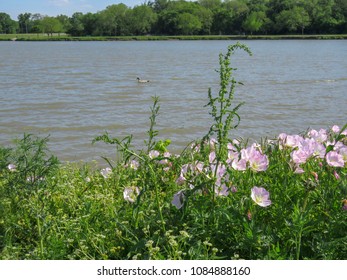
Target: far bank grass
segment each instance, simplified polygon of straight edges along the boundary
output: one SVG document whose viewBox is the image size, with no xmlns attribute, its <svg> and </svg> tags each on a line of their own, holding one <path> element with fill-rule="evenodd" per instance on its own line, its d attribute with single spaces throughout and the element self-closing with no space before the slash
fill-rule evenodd
<svg viewBox="0 0 347 280">
<path fill-rule="evenodd" d="M 196 35 L 182 36 L 184 35 L 176 36 L 167 36 L 163 35 L 159 36 L 150 35 L 142 36 L 81 36 L 79 37 L 75 36 L 71 36 L 64 34 L 53 34 L 53 36 L 48 36 L 45 34 L 0 34 L 0 41 L 146 41 L 169 40 L 273 40 L 296 39 L 315 39 L 319 40 L 324 39 L 347 39 L 347 34 L 305 35 Z"/>
</svg>

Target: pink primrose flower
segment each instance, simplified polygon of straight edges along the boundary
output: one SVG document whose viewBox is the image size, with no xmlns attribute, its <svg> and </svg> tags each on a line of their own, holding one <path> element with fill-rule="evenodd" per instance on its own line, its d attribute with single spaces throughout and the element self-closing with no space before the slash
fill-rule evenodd
<svg viewBox="0 0 347 280">
<path fill-rule="evenodd" d="M 344 161 L 342 155 L 339 154 L 335 151 L 329 151 L 326 156 L 326 160 L 329 166 L 338 167 L 344 167 Z"/>
<path fill-rule="evenodd" d="M 342 156 L 344 162 L 347 162 L 347 146 L 342 146 L 344 147 L 339 148 L 337 152 Z"/>
<path fill-rule="evenodd" d="M 324 145 L 321 143 L 317 142 L 313 141 L 315 142 L 312 142 L 312 152 L 313 156 L 323 159 L 325 156 L 326 149 Z"/>
<path fill-rule="evenodd" d="M 186 179 L 182 173 L 180 175 L 176 180 L 176 184 L 181 185 L 183 185 L 186 181 Z"/>
<path fill-rule="evenodd" d="M 175 194 L 174 195 L 173 199 L 171 203 L 178 209 L 182 208 L 183 204 L 184 204 L 185 196 L 184 191 L 182 190 L 180 191 L 179 191 Z"/>
<path fill-rule="evenodd" d="M 103 169 L 100 171 L 100 172 L 102 176 L 106 179 L 112 174 L 112 169 L 108 167 Z"/>
<path fill-rule="evenodd" d="M 140 165 L 140 163 L 139 162 L 135 160 L 131 160 L 130 163 L 130 168 L 136 170 L 137 170 Z"/>
<path fill-rule="evenodd" d="M 295 168 L 294 173 L 299 174 L 303 174 L 304 172 L 303 168 L 301 167 L 299 166 L 301 165 L 296 165 Z"/>
<path fill-rule="evenodd" d="M 152 159 L 156 158 L 160 155 L 159 151 L 155 150 L 151 150 L 148 155 L 150 155 L 148 156 Z"/>
<path fill-rule="evenodd" d="M 124 199 L 129 202 L 134 203 L 136 199 L 140 192 L 139 188 L 135 186 L 131 186 L 124 189 L 123 194 Z"/>
<path fill-rule="evenodd" d="M 232 143 L 228 143 L 227 146 L 228 151 L 237 151 L 237 150 L 233 144 Z"/>
<path fill-rule="evenodd" d="M 321 129 L 318 131 L 317 131 L 313 129 L 312 130 L 308 132 L 308 136 L 316 141 L 320 143 L 325 143 L 328 138 L 328 134 L 326 130 L 325 129 Z"/>
<path fill-rule="evenodd" d="M 285 146 L 287 135 L 286 133 L 280 133 L 277 138 L 278 143 L 279 147 L 280 150 L 284 149 L 286 145 Z"/>
<path fill-rule="evenodd" d="M 331 129 L 334 133 L 339 133 L 340 131 L 340 127 L 336 125 L 333 125 Z"/>
<path fill-rule="evenodd" d="M 204 163 L 199 161 L 196 161 L 193 166 L 192 165 L 194 171 L 200 173 L 202 173 L 204 169 Z"/>
<path fill-rule="evenodd" d="M 10 170 L 9 171 L 13 172 L 17 170 L 17 168 L 15 164 L 10 164 L 6 167 Z"/>
<path fill-rule="evenodd" d="M 209 146 L 211 150 L 214 150 L 216 145 L 218 142 L 215 138 L 211 138 L 208 142 Z"/>
<path fill-rule="evenodd" d="M 298 135 L 287 135 L 286 139 L 284 145 L 285 143 L 285 146 L 293 148 L 298 147 L 300 144 L 304 139 L 302 136 Z"/>
<path fill-rule="evenodd" d="M 250 155 L 249 160 L 250 168 L 255 171 L 263 171 L 267 170 L 269 163 L 268 157 L 260 152 L 261 151 L 254 150 Z"/>
<path fill-rule="evenodd" d="M 294 163 L 298 164 L 305 163 L 309 157 L 313 156 L 317 156 L 321 158 L 324 158 L 325 152 L 325 148 L 322 144 L 317 142 L 313 139 L 303 139 L 305 140 L 301 141 L 296 150 L 294 150 L 291 154 L 292 159 Z"/>
<path fill-rule="evenodd" d="M 236 159 L 234 160 L 233 160 L 231 165 L 233 169 L 240 171 L 245 171 L 247 168 L 247 161 L 244 159 L 239 159 L 241 160 Z"/>
<path fill-rule="evenodd" d="M 215 151 L 212 151 L 209 155 L 209 163 L 211 164 L 215 161 L 216 155 Z"/>
<path fill-rule="evenodd" d="M 237 151 L 229 150 L 228 153 L 228 160 L 227 158 L 226 163 L 231 164 L 232 161 L 236 159 L 236 161 L 239 157 L 239 153 Z"/>
<path fill-rule="evenodd" d="M 223 178 L 227 170 L 225 166 L 221 164 L 219 164 L 217 168 L 217 172 L 216 174 L 217 178 Z"/>
<path fill-rule="evenodd" d="M 215 188 L 215 192 L 217 196 L 228 196 L 230 189 L 224 184 L 220 186 L 216 186 Z"/>
<path fill-rule="evenodd" d="M 272 204 L 271 200 L 269 198 L 270 194 L 269 193 L 265 188 L 261 187 L 256 187 L 256 186 L 251 189 L 251 197 L 253 201 L 257 204 L 262 207 L 266 207 Z"/>
</svg>

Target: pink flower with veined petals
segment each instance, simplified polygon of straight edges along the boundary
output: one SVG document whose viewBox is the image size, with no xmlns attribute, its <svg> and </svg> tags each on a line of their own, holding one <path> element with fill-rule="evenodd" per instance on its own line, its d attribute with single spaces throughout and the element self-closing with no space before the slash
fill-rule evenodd
<svg viewBox="0 0 347 280">
<path fill-rule="evenodd" d="M 209 162 L 210 164 L 214 162 L 216 158 L 216 154 L 215 151 L 212 151 L 209 155 Z"/>
<path fill-rule="evenodd" d="M 300 143 L 304 140 L 302 136 L 298 135 L 287 135 L 286 139 L 285 140 L 285 146 L 294 148 L 299 146 Z"/>
<path fill-rule="evenodd" d="M 340 131 L 340 127 L 336 125 L 333 125 L 331 129 L 334 133 L 339 133 Z"/>
<path fill-rule="evenodd" d="M 295 150 L 291 153 L 291 157 L 294 163 L 297 164 L 305 163 L 310 155 L 306 149 L 302 148 Z"/>
<path fill-rule="evenodd" d="M 250 167 L 250 168 L 255 171 L 263 171 L 267 170 L 269 163 L 268 157 L 265 155 L 256 150 L 250 155 L 249 161 Z"/>
<path fill-rule="evenodd" d="M 171 203 L 178 209 L 182 208 L 183 204 L 184 206 L 185 195 L 183 190 L 179 191 L 175 194 Z"/>
<path fill-rule="evenodd" d="M 328 164 L 329 165 L 335 167 L 344 167 L 344 163 L 342 155 L 339 154 L 335 151 L 330 151 L 326 156 L 326 160 Z"/>
<path fill-rule="evenodd" d="M 234 160 L 233 160 L 231 165 L 233 169 L 240 171 L 245 171 L 247 168 L 247 161 L 244 159 L 239 159 L 241 160 L 236 159 Z"/>
<path fill-rule="evenodd" d="M 215 192 L 217 196 L 228 196 L 228 195 L 230 191 L 230 189 L 224 184 L 220 186 L 216 186 L 215 188 Z"/>
<path fill-rule="evenodd" d="M 256 186 L 251 189 L 251 197 L 253 201 L 257 204 L 262 207 L 266 207 L 272 204 L 271 200 L 269 198 L 270 194 L 269 193 L 265 188 L 261 187 L 256 187 Z"/>
<path fill-rule="evenodd" d="M 241 159 L 246 160 L 249 164 L 249 166 L 252 170 L 257 171 L 264 171 L 268 168 L 269 162 L 267 156 L 262 153 L 260 149 L 260 146 L 256 144 L 252 144 L 250 147 L 241 150 Z"/>
<path fill-rule="evenodd" d="M 155 150 L 151 150 L 148 155 L 150 155 L 148 156 L 152 159 L 156 158 L 160 155 L 159 151 Z"/>
<path fill-rule="evenodd" d="M 327 131 L 325 129 L 321 129 L 318 131 L 317 131 L 313 129 L 312 130 L 308 132 L 308 136 L 316 141 L 320 143 L 324 143 L 327 140 L 328 136 Z"/>
<path fill-rule="evenodd" d="M 338 155 L 339 153 L 342 157 L 344 162 L 347 162 L 347 146 L 344 146 L 338 149 Z"/>
</svg>

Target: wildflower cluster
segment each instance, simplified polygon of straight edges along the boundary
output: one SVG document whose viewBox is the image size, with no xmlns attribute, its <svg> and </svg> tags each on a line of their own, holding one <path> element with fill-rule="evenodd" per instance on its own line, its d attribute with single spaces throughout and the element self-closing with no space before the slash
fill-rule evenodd
<svg viewBox="0 0 347 280">
<path fill-rule="evenodd" d="M 333 125 L 329 131 L 325 129 L 321 129 L 318 131 L 313 129 L 308 131 L 306 135 L 303 136 L 299 135 L 288 135 L 284 133 L 280 134 L 278 137 L 279 144 L 281 149 L 286 149 L 290 151 L 291 162 L 294 168 L 296 173 L 303 173 L 304 171 L 302 167 L 308 160 L 313 160 L 321 162 L 325 162 L 332 167 L 344 167 L 347 163 L 347 149 L 346 142 L 347 130 L 342 131 L 337 125 Z"/>
<path fill-rule="evenodd" d="M 227 160 L 223 163 L 219 161 L 216 156 L 216 146 L 219 142 L 213 138 L 208 141 L 207 145 L 209 150 L 208 161 L 201 161 L 197 160 L 192 163 L 185 163 L 181 168 L 179 177 L 176 179 L 176 183 L 181 186 L 184 185 L 191 191 L 199 193 L 203 191 L 208 191 L 209 186 L 214 190 L 215 196 L 228 196 L 230 191 L 235 193 L 237 189 L 232 183 L 233 170 L 240 171 L 245 171 L 249 169 L 255 172 L 265 171 L 269 165 L 268 157 L 262 151 L 260 145 L 255 143 L 246 148 L 240 148 L 240 142 L 236 139 L 226 145 L 228 153 Z M 183 205 L 186 196 L 184 188 L 175 194 L 172 203 L 176 208 L 180 209 Z M 200 145 L 193 145 L 193 153 L 196 153 L 196 157 L 204 151 L 199 150 Z"/>
</svg>

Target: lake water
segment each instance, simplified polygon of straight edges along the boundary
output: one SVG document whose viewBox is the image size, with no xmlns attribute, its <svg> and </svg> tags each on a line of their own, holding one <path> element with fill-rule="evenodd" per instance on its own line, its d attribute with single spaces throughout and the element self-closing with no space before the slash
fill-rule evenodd
<svg viewBox="0 0 347 280">
<path fill-rule="evenodd" d="M 22 137 L 24 132 L 36 134 L 43 137 L 50 135 L 49 147 L 62 161 L 81 161 L 100 160 L 100 156 L 115 157 L 114 148 L 101 143 L 91 144 L 93 138 L 107 131 L 114 137 L 124 137 L 133 133 L 135 147 L 142 148 L 149 125 L 150 107 L 152 103 L 151 96 L 160 96 L 160 113 L 157 123 L 160 139 L 172 139 L 171 151 L 179 152 L 191 141 L 202 137 L 208 130 L 212 119 L 204 105 L 208 102 L 207 95 L 209 86 L 217 95 L 219 78 L 215 70 L 219 67 L 218 56 L 220 52 L 225 53 L 228 45 L 235 41 L 155 41 L 141 42 L 131 41 L 127 42 L 0 42 L 0 144 L 8 146 L 13 138 Z M 281 132 L 298 133 L 310 128 L 326 128 L 334 124 L 342 126 L 347 122 L 347 42 L 343 40 L 286 40 L 272 41 L 244 41 L 253 51 L 252 58 L 240 50 L 232 57 L 232 66 L 239 68 L 235 73 L 237 79 L 245 84 L 236 89 L 235 104 L 242 101 L 246 104 L 240 109 L 241 123 L 231 136 L 258 140 L 265 137 L 275 137 Z M 152 81 L 147 84 L 137 84 L 136 76 Z"/>
</svg>

